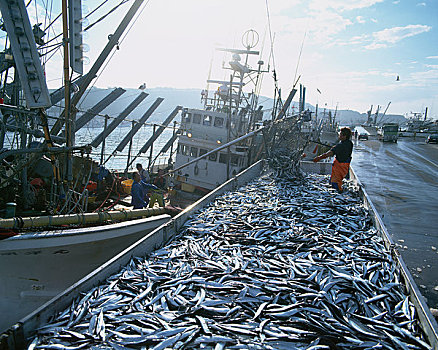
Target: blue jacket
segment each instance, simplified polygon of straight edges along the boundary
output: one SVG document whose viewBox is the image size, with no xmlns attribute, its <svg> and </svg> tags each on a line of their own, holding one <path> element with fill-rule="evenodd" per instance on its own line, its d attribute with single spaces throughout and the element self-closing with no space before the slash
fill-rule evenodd
<svg viewBox="0 0 438 350">
<path fill-rule="evenodd" d="M 140 209 L 145 208 L 148 204 L 148 199 L 146 196 L 147 192 L 148 192 L 152 189 L 159 189 L 154 185 L 143 182 L 144 181 L 136 182 L 134 181 L 132 185 L 131 191 L 132 199 L 131 203 L 134 207 L 134 209 Z M 144 200 L 147 199 L 147 202 Z"/>
</svg>

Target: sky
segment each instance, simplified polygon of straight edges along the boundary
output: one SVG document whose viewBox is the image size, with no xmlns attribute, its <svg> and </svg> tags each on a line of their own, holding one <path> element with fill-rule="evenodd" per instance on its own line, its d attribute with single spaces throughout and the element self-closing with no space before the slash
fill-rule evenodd
<svg viewBox="0 0 438 350">
<path fill-rule="evenodd" d="M 206 89 L 206 79 L 229 80 L 229 72 L 221 69 L 230 59 L 216 48 L 243 48 L 242 35 L 250 28 L 258 33 L 258 45 L 251 49 L 260 51 L 260 56 L 250 57 L 250 66 L 256 68 L 258 60 L 263 60 L 265 69 L 269 68 L 263 79 L 262 96 L 273 97 L 273 69 L 285 98 L 297 79 L 307 88 L 306 102 L 315 105 L 366 112 L 373 105 L 373 113 L 378 105 L 389 114 L 399 114 L 411 116 L 411 112 L 423 113 L 428 106 L 428 116 L 438 120 L 438 0 L 207 0 L 146 0 L 134 22 L 94 83 L 98 87 L 120 87 L 136 88 L 145 82 L 147 88 L 162 87 Z M 132 2 L 131 0 L 107 18 L 87 31 L 84 40 L 90 50 L 85 53 L 91 62 L 84 67 L 87 72 L 92 64 Z M 62 66 L 54 67 L 61 55 L 57 52 L 45 66 L 49 88 L 58 87 L 61 83 Z M 32 20 L 42 22 L 44 11 L 42 4 L 51 2 L 36 0 L 37 8 L 28 7 Z M 88 18 L 90 24 L 111 9 L 118 1 L 110 0 Z M 83 10 L 89 13 L 100 3 L 95 0 L 83 0 Z M 52 1 L 52 13 L 59 14 L 59 1 Z M 54 32 L 60 29 L 62 24 L 58 20 L 50 29 Z"/>
</svg>

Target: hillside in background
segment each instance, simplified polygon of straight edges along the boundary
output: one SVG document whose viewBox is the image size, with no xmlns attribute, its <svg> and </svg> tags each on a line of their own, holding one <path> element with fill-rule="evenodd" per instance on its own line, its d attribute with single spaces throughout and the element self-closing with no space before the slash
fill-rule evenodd
<svg viewBox="0 0 438 350">
<path fill-rule="evenodd" d="M 148 120 L 148 123 L 159 123 L 165 119 L 174 109 L 177 105 L 188 108 L 202 108 L 200 89 L 155 88 L 143 90 L 150 95 L 128 116 L 127 120 L 138 120 L 146 111 L 158 97 L 164 98 L 164 100 Z M 107 114 L 112 117 L 116 117 L 143 91 L 138 89 L 125 88 L 126 92 L 114 102 L 100 113 L 102 116 L 94 118 L 88 125 L 88 127 L 98 127 L 102 126 L 104 120 L 103 115 Z M 116 88 L 108 88 L 104 89 L 92 87 L 83 97 L 78 106 L 79 111 L 78 116 L 95 105 L 107 95 Z M 367 119 L 367 114 L 351 110 L 338 110 L 336 113 L 336 119 L 340 125 L 359 125 L 365 123 Z M 382 119 L 379 115 L 376 122 L 396 122 L 400 124 L 406 123 L 406 118 L 401 115 L 395 115 L 387 114 Z M 272 99 L 265 97 L 260 97 L 259 101 L 265 111 L 264 118 L 271 118 L 272 103 Z M 53 107 L 48 111 L 50 115 L 56 116 L 59 115 L 59 107 Z M 298 111 L 298 102 L 293 100 L 293 110 Z M 315 112 L 315 106 L 306 103 L 306 107 Z M 318 113 L 319 118 L 324 113 L 324 109 L 319 108 Z M 336 111 L 331 110 L 332 117 Z M 325 110 L 327 116 L 329 110 Z M 124 122 L 125 125 L 130 122 Z"/>
</svg>

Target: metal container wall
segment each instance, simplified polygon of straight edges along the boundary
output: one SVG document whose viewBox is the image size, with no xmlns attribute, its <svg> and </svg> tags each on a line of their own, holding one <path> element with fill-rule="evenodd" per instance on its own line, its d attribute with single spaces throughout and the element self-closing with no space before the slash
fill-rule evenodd
<svg viewBox="0 0 438 350">
<path fill-rule="evenodd" d="M 36 329 L 44 325 L 52 315 L 68 307 L 78 295 L 102 283 L 110 276 L 116 273 L 135 256 L 144 255 L 164 245 L 182 226 L 188 217 L 212 201 L 218 196 L 228 191 L 232 191 L 245 184 L 257 177 L 263 172 L 265 161 L 259 161 L 209 194 L 190 206 L 167 223 L 161 226 L 128 248 L 75 284 L 23 319 L 0 338 L 0 350 L 4 348 L 16 349 L 21 348 L 25 345 L 25 341 L 34 334 Z M 372 202 L 352 169 L 350 167 L 350 179 L 358 186 L 360 195 L 365 205 L 369 210 L 375 227 L 385 240 L 385 244 L 391 252 L 400 270 L 411 301 L 415 305 L 422 328 L 429 342 L 434 349 L 438 349 L 438 326 L 405 264 L 397 250 Z M 322 173 L 326 174 L 331 168 L 331 164 L 315 166 L 313 162 L 302 162 L 302 169 L 308 172 Z"/>
</svg>

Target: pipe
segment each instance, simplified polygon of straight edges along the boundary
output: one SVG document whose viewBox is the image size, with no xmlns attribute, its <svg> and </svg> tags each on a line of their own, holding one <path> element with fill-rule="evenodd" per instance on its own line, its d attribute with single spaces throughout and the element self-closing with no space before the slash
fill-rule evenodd
<svg viewBox="0 0 438 350">
<path fill-rule="evenodd" d="M 268 126 L 264 126 L 260 128 L 244 135 L 235 139 L 234 140 L 216 148 L 213 150 L 208 152 L 203 155 L 196 158 L 190 161 L 175 169 L 171 170 L 167 173 L 164 175 L 168 175 L 174 173 L 183 168 L 198 161 L 207 157 L 210 155 L 239 142 L 253 136 L 264 129 Z"/>
<path fill-rule="evenodd" d="M 83 225 L 95 223 L 102 223 L 107 221 L 122 220 L 129 220 L 143 217 L 147 217 L 164 214 L 168 211 L 164 208 L 158 208 L 135 209 L 123 211 L 116 210 L 105 212 L 78 214 L 61 215 L 53 216 L 21 217 L 16 217 L 8 219 L 0 219 L 0 229 L 11 229 L 32 228 L 49 226 L 70 225 L 76 224 L 77 225 Z"/>
<path fill-rule="evenodd" d="M 25 154 L 36 153 L 43 153 L 56 154 L 63 153 L 71 151 L 82 151 L 87 153 L 91 152 L 90 146 L 84 146 L 61 147 L 55 147 L 45 148 L 47 147 L 40 148 L 36 148 L 28 149 L 30 148 L 20 149 L 14 149 L 2 152 L 0 155 L 0 161 L 1 161 L 11 155 Z"/>
<path fill-rule="evenodd" d="M 176 172 L 181 169 L 186 167 L 202 159 L 206 158 L 210 155 L 216 153 L 222 149 L 227 148 L 248 138 L 253 136 L 262 131 L 266 129 L 270 130 L 273 125 L 281 123 L 285 121 L 291 120 L 291 118 L 284 118 L 272 121 L 268 124 L 260 128 L 248 133 L 222 145 L 186 163 L 175 169 L 168 171 L 165 175 L 169 175 Z"/>
</svg>

